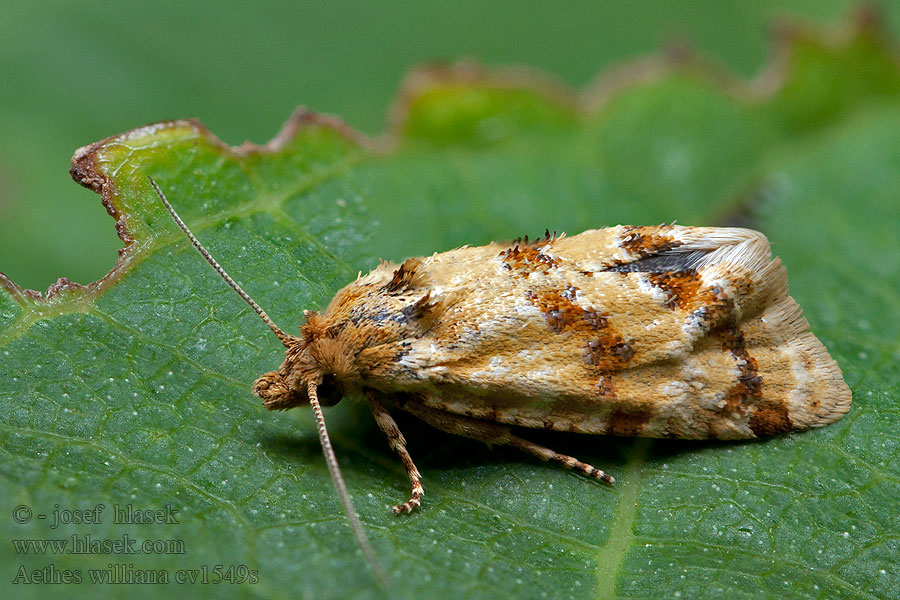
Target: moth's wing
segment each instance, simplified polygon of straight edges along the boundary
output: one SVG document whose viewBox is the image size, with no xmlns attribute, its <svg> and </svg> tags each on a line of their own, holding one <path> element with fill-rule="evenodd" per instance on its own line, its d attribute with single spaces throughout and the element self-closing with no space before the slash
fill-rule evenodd
<svg viewBox="0 0 900 600">
<path fill-rule="evenodd" d="M 811 332 L 796 303 L 788 296 L 785 270 L 777 259 L 772 260 L 764 235 L 747 229 L 662 226 L 658 227 L 621 227 L 589 231 L 573 237 L 545 238 L 531 243 L 464 248 L 424 259 L 421 280 L 434 302 L 433 320 L 424 335 L 406 340 L 393 365 L 374 383 L 387 390 L 432 392 L 421 400 L 440 410 L 522 426 L 595 433 L 688 438 L 747 438 L 826 424 L 839 418 L 850 406 L 850 393 L 835 362 Z"/>
</svg>

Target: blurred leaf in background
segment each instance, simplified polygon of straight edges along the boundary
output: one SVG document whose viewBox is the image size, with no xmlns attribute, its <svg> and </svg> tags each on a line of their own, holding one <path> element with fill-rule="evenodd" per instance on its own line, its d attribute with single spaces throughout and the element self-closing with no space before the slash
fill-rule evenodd
<svg viewBox="0 0 900 600">
<path fill-rule="evenodd" d="M 0 561 L 10 597 L 45 597 L 48 587 L 11 584 L 18 568 L 102 569 L 127 562 L 137 569 L 177 570 L 235 566 L 257 571 L 259 581 L 184 587 L 74 585 L 54 587 L 75 598 L 146 597 L 175 590 L 196 597 L 322 598 L 423 597 L 722 598 L 894 598 L 900 595 L 897 498 L 900 494 L 900 324 L 900 243 L 895 228 L 900 219 L 900 81 L 895 42 L 866 12 L 826 34 L 801 28 L 781 29 L 782 50 L 752 85 L 681 51 L 607 70 L 579 96 L 536 75 L 466 66 L 432 68 L 409 80 L 395 114 L 393 148 L 380 152 L 338 122 L 300 112 L 270 149 L 226 147 L 195 122 L 174 122 L 115 137 L 81 154 L 75 175 L 101 192 L 132 242 L 109 277 L 88 287 L 61 286 L 50 301 L 36 299 L 6 280 L 0 288 L 0 509 L 3 540 L 72 537 L 184 540 L 185 554 L 103 555 L 23 554 L 11 543 L 0 544 Z M 346 401 L 328 412 L 335 445 L 363 521 L 394 583 L 390 593 L 379 592 L 358 554 L 324 467 L 308 410 L 266 414 L 249 393 L 249 381 L 280 362 L 279 344 L 189 246 L 151 194 L 144 174 L 153 174 L 204 242 L 284 328 L 295 328 L 303 309 L 323 306 L 338 287 L 383 257 L 397 258 L 550 229 L 572 232 L 617 222 L 711 224 L 730 219 L 761 228 L 788 267 L 793 295 L 842 368 L 855 396 L 848 417 L 830 427 L 743 445 L 527 433 L 532 437 L 610 470 L 620 481 L 610 488 L 508 451 L 442 435 L 398 414 L 428 492 L 422 512 L 398 520 L 386 508 L 407 492 L 404 472 L 363 406 Z M 177 527 L 113 524 L 50 527 L 37 519 L 17 524 L 11 517 L 15 505 L 87 509 L 100 503 L 155 510 L 169 504 L 181 511 Z M 215 132 L 247 126 L 250 107 Z M 71 204 L 50 214 L 72 229 Z M 85 211 L 98 199 L 86 191 Z"/>
<path fill-rule="evenodd" d="M 458 1 L 453 3 L 400 1 L 388 3 L 248 2 L 175 2 L 168 0 L 150 3 L 38 0 L 30 2 L 0 2 L 0 263 L 0 268 L 25 287 L 43 290 L 61 276 L 87 284 L 107 272 L 120 245 L 95 197 L 73 185 L 67 174 L 69 158 L 77 147 L 148 122 L 172 118 L 197 117 L 226 142 L 266 141 L 298 104 L 339 116 L 352 125 L 370 133 L 382 132 L 388 105 L 403 74 L 422 61 L 470 58 L 489 65 L 522 64 L 540 68 L 575 86 L 585 86 L 599 73 L 616 62 L 653 52 L 674 39 L 688 42 L 708 57 L 747 77 L 757 73 L 766 57 L 769 28 L 776 16 L 833 21 L 853 6 L 847 0 L 741 1 L 573 2 L 564 9 L 544 3 Z M 892 2 L 883 5 L 893 32 L 900 32 L 900 5 Z"/>
</svg>

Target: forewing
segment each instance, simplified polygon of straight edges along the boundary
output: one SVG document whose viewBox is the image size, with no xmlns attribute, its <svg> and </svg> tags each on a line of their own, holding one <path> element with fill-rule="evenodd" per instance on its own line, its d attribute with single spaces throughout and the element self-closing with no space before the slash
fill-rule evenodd
<svg viewBox="0 0 900 600">
<path fill-rule="evenodd" d="M 402 341 L 395 364 L 375 377 L 373 383 L 387 391 L 425 392 L 420 400 L 440 410 L 524 426 L 594 433 L 692 438 L 741 438 L 770 434 L 832 422 L 848 409 L 851 396 L 836 364 L 812 333 L 795 302 L 788 296 L 785 269 L 771 257 L 764 235 L 745 229 L 662 226 L 658 227 L 619 227 L 585 232 L 576 236 L 459 249 L 423 259 L 418 284 L 429 290 L 434 312 L 425 333 Z"/>
</svg>

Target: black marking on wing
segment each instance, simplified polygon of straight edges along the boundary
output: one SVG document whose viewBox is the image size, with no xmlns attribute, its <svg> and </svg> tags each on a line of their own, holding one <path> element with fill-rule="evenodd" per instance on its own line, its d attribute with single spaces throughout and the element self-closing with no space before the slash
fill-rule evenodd
<svg viewBox="0 0 900 600">
<path fill-rule="evenodd" d="M 628 263 L 612 265 L 601 270 L 604 271 L 626 273 L 634 272 L 657 273 L 693 271 L 696 266 L 709 252 L 696 250 L 688 252 L 677 252 L 670 251 L 638 259 Z"/>
</svg>

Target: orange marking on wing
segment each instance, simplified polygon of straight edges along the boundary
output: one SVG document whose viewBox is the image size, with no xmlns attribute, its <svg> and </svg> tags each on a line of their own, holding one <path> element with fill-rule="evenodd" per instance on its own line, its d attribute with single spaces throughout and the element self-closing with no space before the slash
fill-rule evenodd
<svg viewBox="0 0 900 600">
<path fill-rule="evenodd" d="M 789 416 L 788 408 L 784 404 L 769 401 L 761 403 L 757 405 L 754 412 L 750 414 L 749 425 L 752 431 L 759 437 L 777 434 L 787 432 L 792 430 L 794 426 Z"/>
<path fill-rule="evenodd" d="M 542 312 L 550 328 L 556 333 L 562 333 L 566 331 L 592 332 L 606 327 L 608 314 L 597 313 L 593 308 L 584 309 L 573 302 L 577 289 L 573 286 L 569 286 L 561 292 L 549 291 L 535 292 L 528 290 L 525 294 L 528 301 Z"/>
<path fill-rule="evenodd" d="M 559 265 L 559 261 L 548 255 L 543 253 L 537 248 L 532 245 L 523 246 L 517 245 L 500 253 L 504 264 L 504 268 L 519 276 L 526 276 L 533 272 L 541 272 L 548 274 L 551 269 L 556 269 Z"/>
<path fill-rule="evenodd" d="M 793 429 L 787 406 L 781 402 L 765 399 L 762 394 L 763 377 L 759 374 L 757 361 L 747 352 L 743 333 L 736 323 L 724 328 L 720 332 L 723 338 L 723 350 L 730 352 L 734 358 L 738 369 L 737 382 L 725 393 L 725 409 L 731 413 L 745 415 L 749 413 L 749 427 L 757 437 L 761 437 L 789 431 Z M 747 410 L 752 406 L 753 410 Z"/>
<path fill-rule="evenodd" d="M 637 256 L 643 257 L 666 252 L 681 245 L 683 243 L 663 233 L 667 228 L 651 226 L 627 226 L 619 243 L 620 247 Z"/>
<path fill-rule="evenodd" d="M 647 274 L 649 280 L 652 285 L 664 291 L 668 296 L 665 306 L 671 309 L 679 308 L 689 310 L 697 307 L 711 304 L 716 301 L 716 297 L 709 288 L 704 288 L 702 280 L 695 271 L 682 272 L 650 273 Z"/>
<path fill-rule="evenodd" d="M 578 288 L 569 285 L 562 292 L 548 291 L 539 292 L 527 291 L 526 298 L 542 312 L 549 327 L 557 334 L 572 332 L 584 339 L 581 351 L 581 359 L 598 378 L 596 385 L 599 395 L 609 398 L 615 398 L 616 392 L 613 382 L 613 374 L 628 364 L 635 355 L 634 347 L 614 329 L 609 326 L 609 314 L 596 311 L 593 307 L 583 308 L 573 303 Z"/>
</svg>

